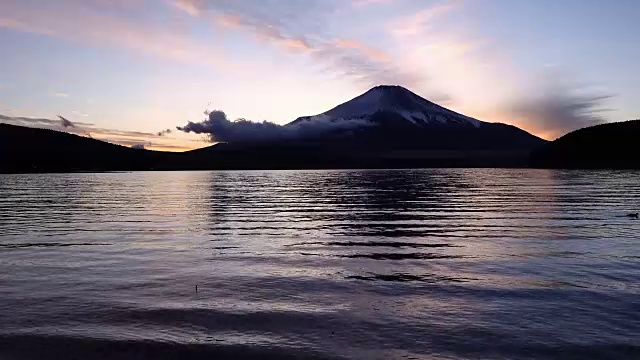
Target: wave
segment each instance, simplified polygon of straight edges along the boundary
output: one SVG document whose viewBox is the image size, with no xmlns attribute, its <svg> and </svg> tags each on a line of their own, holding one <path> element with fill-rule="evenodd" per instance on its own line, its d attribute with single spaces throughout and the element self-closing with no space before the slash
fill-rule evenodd
<svg viewBox="0 0 640 360">
<path fill-rule="evenodd" d="M 463 278 L 457 278 L 433 274 L 429 274 L 417 275 L 400 273 L 388 274 L 377 274 L 371 273 L 368 275 L 356 275 L 346 276 L 345 279 L 350 279 L 368 281 L 398 282 L 414 282 L 437 283 L 461 283 L 471 281 L 475 279 Z"/>
<path fill-rule="evenodd" d="M 97 360 L 135 360 L 150 359 L 159 360 L 192 359 L 196 360 L 203 359 L 297 359 L 340 359 L 339 357 L 318 353 L 316 349 L 304 348 L 294 348 L 283 346 L 278 347 L 250 344 L 243 345 L 239 344 L 194 343 L 180 343 L 149 340 L 117 340 L 70 336 L 40 335 L 0 335 L 0 359 L 39 360 L 45 359 L 56 360 L 90 359 Z"/>
<path fill-rule="evenodd" d="M 335 241 L 329 242 L 304 242 L 284 245 L 288 247 L 303 246 L 313 245 L 332 246 L 357 247 L 381 247 L 404 248 L 434 248 L 459 247 L 454 245 L 443 243 L 436 243 L 432 244 L 428 243 L 403 242 L 395 241 L 347 241 L 343 242 Z"/>
<path fill-rule="evenodd" d="M 0 249 L 9 249 L 30 248 L 53 247 L 64 247 L 87 246 L 108 246 L 113 245 L 108 243 L 72 243 L 50 242 L 45 243 L 8 243 L 0 244 Z"/>
</svg>

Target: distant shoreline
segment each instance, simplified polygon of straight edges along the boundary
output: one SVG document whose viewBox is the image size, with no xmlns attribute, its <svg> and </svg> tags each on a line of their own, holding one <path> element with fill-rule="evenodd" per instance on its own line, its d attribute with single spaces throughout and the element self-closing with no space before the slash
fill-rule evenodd
<svg viewBox="0 0 640 360">
<path fill-rule="evenodd" d="M 221 144 L 181 153 L 164 152 L 134 149 L 62 132 L 0 124 L 0 173 L 8 174 L 25 173 L 87 173 L 153 171 L 277 170 L 384 169 L 463 168 L 547 169 L 620 170 L 640 170 L 640 120 L 605 124 L 576 131 L 532 150 L 520 149 L 479 149 L 464 143 L 447 144 L 449 149 L 419 148 L 412 144 L 356 142 L 343 140 L 333 141 L 277 142 Z"/>
</svg>

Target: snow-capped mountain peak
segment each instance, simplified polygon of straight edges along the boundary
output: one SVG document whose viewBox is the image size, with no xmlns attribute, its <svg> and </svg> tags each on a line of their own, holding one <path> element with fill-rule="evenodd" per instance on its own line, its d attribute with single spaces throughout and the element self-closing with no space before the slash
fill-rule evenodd
<svg viewBox="0 0 640 360">
<path fill-rule="evenodd" d="M 431 102 L 400 86 L 383 85 L 372 88 L 363 94 L 324 113 L 315 116 L 299 118 L 289 125 L 298 124 L 302 121 L 307 122 L 328 121 L 343 121 L 368 119 L 377 114 L 394 114 L 399 119 L 403 119 L 412 124 L 421 128 L 430 127 L 466 126 L 480 127 L 482 122 L 476 119 L 462 115 Z"/>
</svg>

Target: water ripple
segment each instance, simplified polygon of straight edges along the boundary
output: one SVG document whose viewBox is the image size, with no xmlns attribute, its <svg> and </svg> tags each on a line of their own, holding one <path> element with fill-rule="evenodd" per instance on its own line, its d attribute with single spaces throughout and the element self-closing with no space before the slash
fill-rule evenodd
<svg viewBox="0 0 640 360">
<path fill-rule="evenodd" d="M 412 170 L 171 172 L 82 174 L 0 175 L 0 359 L 14 359 L 337 358 L 370 359 L 508 358 L 527 359 L 640 359 L 640 266 L 640 222 L 624 215 L 640 211 L 640 171 L 574 171 L 467 169 Z"/>
</svg>

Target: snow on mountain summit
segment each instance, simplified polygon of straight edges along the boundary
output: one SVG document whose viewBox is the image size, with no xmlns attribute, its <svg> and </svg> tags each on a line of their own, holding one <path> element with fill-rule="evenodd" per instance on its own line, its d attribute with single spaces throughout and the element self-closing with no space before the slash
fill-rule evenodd
<svg viewBox="0 0 640 360">
<path fill-rule="evenodd" d="M 383 85 L 372 88 L 363 94 L 324 113 L 314 116 L 300 118 L 289 125 L 299 124 L 302 120 L 306 122 L 327 121 L 345 121 L 357 119 L 366 119 L 376 114 L 397 114 L 403 119 L 418 127 L 467 126 L 480 127 L 482 122 L 447 109 L 429 101 L 402 87 L 396 86 Z"/>
</svg>

